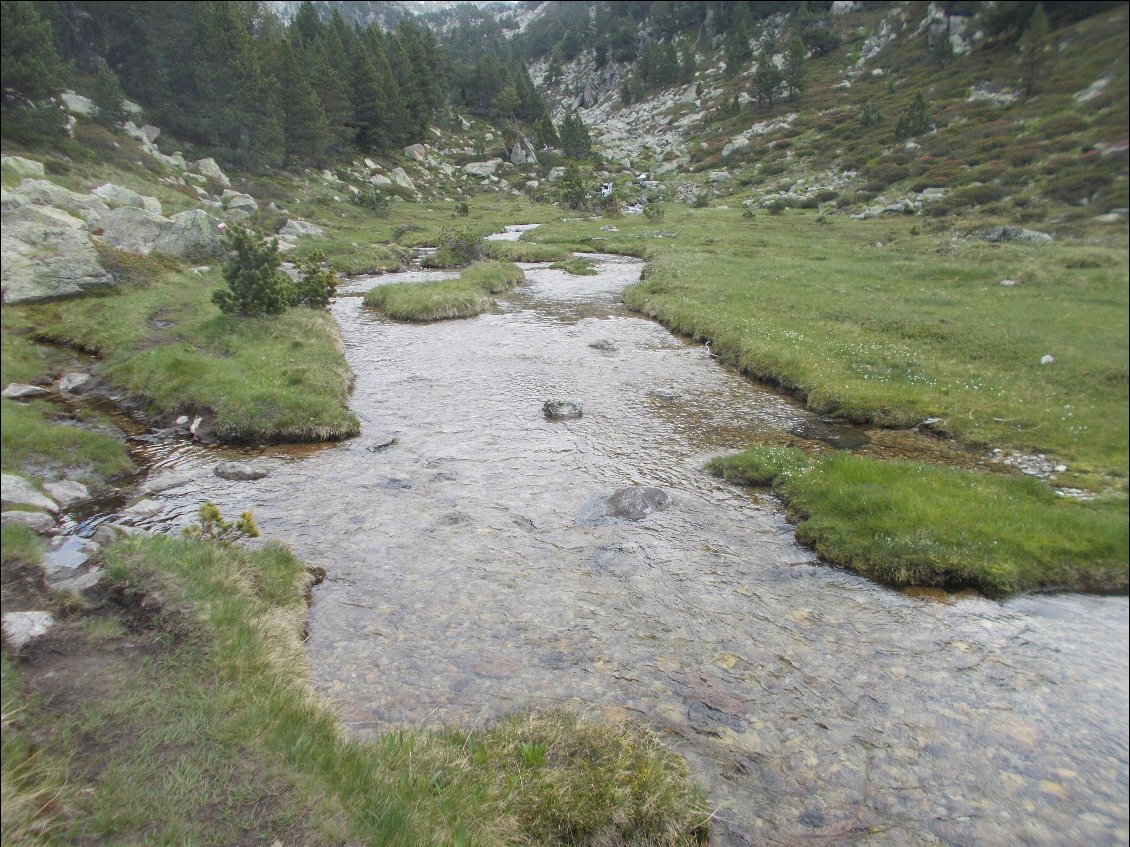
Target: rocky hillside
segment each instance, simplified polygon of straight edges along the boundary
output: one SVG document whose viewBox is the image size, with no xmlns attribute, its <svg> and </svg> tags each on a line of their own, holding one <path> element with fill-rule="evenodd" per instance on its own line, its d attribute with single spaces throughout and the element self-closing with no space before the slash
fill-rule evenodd
<svg viewBox="0 0 1130 847">
<path fill-rule="evenodd" d="M 963 3 L 931 4 L 834 2 L 815 15 L 810 8 L 768 15 L 751 26 L 747 60 L 734 67 L 729 35 L 711 28 L 710 12 L 698 28 L 663 30 L 653 13 L 639 23 L 639 46 L 635 62 L 600 61 L 601 45 L 562 64 L 558 48 L 531 61 L 531 77 L 545 89 L 558 118 L 575 109 L 590 127 L 595 145 L 611 164 L 650 175 L 647 188 L 653 198 L 705 201 L 717 197 L 761 207 L 773 203 L 846 211 L 859 215 L 918 213 L 938 217 L 984 210 L 1020 222 L 1124 221 L 1127 201 L 1127 7 L 1090 4 L 1089 16 L 1077 19 L 1052 14 L 1046 34 L 1031 36 L 1031 26 L 992 18 L 992 4 Z M 625 102 L 626 86 L 639 76 L 648 45 L 694 45 L 693 80 L 649 89 L 635 102 Z M 805 46 L 799 91 L 784 80 L 791 40 L 803 36 Z M 523 29 L 531 16 L 548 14 L 547 5 L 524 11 Z M 763 67 L 779 71 L 767 87 Z"/>
</svg>

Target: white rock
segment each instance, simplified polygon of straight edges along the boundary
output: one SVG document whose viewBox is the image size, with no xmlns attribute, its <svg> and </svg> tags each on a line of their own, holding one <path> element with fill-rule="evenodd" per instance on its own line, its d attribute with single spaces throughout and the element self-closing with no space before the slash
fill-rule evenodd
<svg viewBox="0 0 1130 847">
<path fill-rule="evenodd" d="M 45 396 L 50 392 L 46 389 L 38 386 L 16 383 L 10 383 L 0 394 L 0 396 L 10 399 L 27 399 Z"/>
<path fill-rule="evenodd" d="M 493 176 L 503 163 L 501 158 L 494 158 L 486 161 L 469 163 L 463 166 L 462 171 L 465 174 L 471 176 L 486 177 Z M 562 174 L 564 173 L 564 169 L 562 169 Z"/>
<path fill-rule="evenodd" d="M 1040 360 L 1040 364 L 1043 365 L 1051 364 L 1055 361 L 1054 357 L 1050 354 L 1045 354 Z"/>
<path fill-rule="evenodd" d="M 27 505 L 46 510 L 54 514 L 58 512 L 59 508 L 55 501 L 38 491 L 31 482 L 22 477 L 10 474 L 0 474 L 0 499 L 5 503 Z"/>
<path fill-rule="evenodd" d="M 226 187 L 231 185 L 230 180 L 218 165 L 213 158 L 204 158 L 193 163 L 192 169 L 196 172 Z"/>
<path fill-rule="evenodd" d="M 288 220 L 279 232 L 280 237 L 292 239 L 307 236 L 322 236 L 325 234 L 323 229 L 311 223 L 300 220 Z"/>
<path fill-rule="evenodd" d="M 46 493 L 56 501 L 63 508 L 80 501 L 87 499 L 89 495 L 89 489 L 84 485 L 77 482 L 64 480 L 55 482 L 45 483 L 43 487 Z"/>
<path fill-rule="evenodd" d="M 63 90 L 60 97 L 66 109 L 72 114 L 86 117 L 90 117 L 94 112 L 94 104 L 90 99 L 78 94 L 72 90 Z"/>
<path fill-rule="evenodd" d="M 2 628 L 4 637 L 11 648 L 18 650 L 34 639 L 44 635 L 54 624 L 54 618 L 49 612 L 43 611 L 6 612 L 2 617 Z"/>
<path fill-rule="evenodd" d="M 78 372 L 66 372 L 59 380 L 57 386 L 59 391 L 63 393 L 72 393 L 89 382 L 91 378 L 90 374 Z"/>
<path fill-rule="evenodd" d="M 1000 286 L 1011 287 L 1017 285 L 1017 281 L 1012 279 L 1005 279 L 1000 281 Z"/>
<path fill-rule="evenodd" d="M 99 567 L 94 567 L 80 575 L 62 579 L 48 579 L 48 585 L 51 590 L 59 592 L 71 592 L 77 594 L 95 587 L 101 582 L 105 574 L 104 570 Z"/>
<path fill-rule="evenodd" d="M 403 152 L 406 157 L 418 162 L 422 162 L 425 157 L 425 149 L 423 144 L 413 144 L 403 148 Z"/>
<path fill-rule="evenodd" d="M 386 187 L 392 185 L 392 181 L 386 176 L 379 174 L 375 174 L 368 177 L 368 182 L 372 185 L 378 187 Z"/>
</svg>

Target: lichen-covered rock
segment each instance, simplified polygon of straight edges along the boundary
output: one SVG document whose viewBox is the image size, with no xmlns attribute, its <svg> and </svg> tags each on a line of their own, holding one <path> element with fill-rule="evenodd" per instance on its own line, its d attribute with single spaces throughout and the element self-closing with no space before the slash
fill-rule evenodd
<svg viewBox="0 0 1130 847">
<path fill-rule="evenodd" d="M 216 257 L 223 254 L 223 222 L 201 210 L 197 209 L 179 213 L 171 217 L 171 226 L 158 237 L 153 246 L 153 252 L 166 254 L 194 260 Z"/>
<path fill-rule="evenodd" d="M 503 163 L 502 159 L 498 158 L 494 158 L 486 161 L 469 163 L 463 166 L 462 172 L 469 176 L 475 176 L 485 178 L 494 175 Z"/>
<path fill-rule="evenodd" d="M 984 231 L 980 236 L 982 240 L 998 243 L 1005 242 L 1030 243 L 1036 244 L 1052 242 L 1053 238 L 1049 233 L 1009 226 L 997 226 Z"/>
<path fill-rule="evenodd" d="M 75 219 L 63 212 L 46 206 L 39 208 L 18 205 L 3 211 L 3 231 L 0 237 L 0 290 L 3 302 L 10 303 L 33 301 L 75 295 L 96 287 L 114 285 L 115 279 L 100 263 L 98 255 L 86 234 L 74 225 Z"/>
<path fill-rule="evenodd" d="M 44 165 L 40 162 L 17 156 L 1 156 L 0 161 L 0 166 L 8 173 L 16 177 L 25 178 L 41 179 L 45 176 Z"/>
<path fill-rule="evenodd" d="M 158 216 L 163 212 L 160 202 L 154 197 L 144 196 L 130 189 L 111 183 L 107 183 L 94 189 L 91 193 L 101 198 L 111 207 L 134 207 L 145 210 Z"/>
<path fill-rule="evenodd" d="M 215 181 L 225 187 L 230 187 L 231 183 L 229 179 L 213 158 L 204 158 L 193 163 L 192 168 L 195 172 Z"/>
<path fill-rule="evenodd" d="M 516 136 L 507 148 L 507 154 L 509 161 L 513 164 L 518 166 L 531 165 L 537 165 L 538 161 L 535 149 L 529 139 L 524 136 Z"/>
<path fill-rule="evenodd" d="M 325 234 L 323 229 L 311 223 L 300 220 L 288 220 L 278 233 L 280 237 L 292 239 L 307 236 L 322 236 Z"/>
<path fill-rule="evenodd" d="M 143 254 L 150 253 L 161 236 L 174 225 L 170 219 L 133 206 L 124 206 L 111 211 L 101 218 L 96 233 L 108 244 L 116 248 Z"/>
<path fill-rule="evenodd" d="M 391 172 L 391 176 L 394 183 L 399 186 L 411 190 L 415 190 L 415 184 L 402 167 L 396 167 Z"/>
<path fill-rule="evenodd" d="M 404 155 L 413 160 L 421 163 L 424 160 L 426 153 L 424 145 L 420 144 L 413 144 L 403 148 Z"/>
<path fill-rule="evenodd" d="M 7 210 L 10 203 L 14 201 L 18 206 L 22 200 L 34 205 L 55 207 L 78 215 L 89 223 L 96 221 L 107 212 L 109 207 L 101 198 L 90 194 L 78 194 L 44 179 L 25 179 L 15 188 L 5 193 L 3 209 Z"/>
<path fill-rule="evenodd" d="M 78 94 L 72 90 L 68 89 L 61 93 L 60 98 L 68 112 L 74 115 L 85 117 L 89 117 L 93 115 L 94 111 L 94 103 L 88 98 Z"/>
</svg>

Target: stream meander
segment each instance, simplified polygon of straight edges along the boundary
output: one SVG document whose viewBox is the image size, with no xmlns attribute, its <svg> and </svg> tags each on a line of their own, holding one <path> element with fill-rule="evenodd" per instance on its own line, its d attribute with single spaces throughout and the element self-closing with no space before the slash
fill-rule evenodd
<svg viewBox="0 0 1130 847">
<path fill-rule="evenodd" d="M 713 844 L 1016 845 L 1127 844 L 1128 598 L 1029 595 L 1003 604 L 975 596 L 939 599 L 900 593 L 820 564 L 796 542 L 779 504 L 769 495 L 732 486 L 701 471 L 709 456 L 748 445 L 753 435 L 819 430 L 820 422 L 792 401 L 755 386 L 657 325 L 625 311 L 618 297 L 643 268 L 638 260 L 600 255 L 597 276 L 575 276 L 527 264 L 527 282 L 491 315 L 427 325 L 393 323 L 364 309 L 356 295 L 374 284 L 445 276 L 411 271 L 348 284 L 332 306 L 357 380 L 351 406 L 362 421 L 363 435 L 339 445 L 250 451 L 201 446 L 182 440 L 148 445 L 151 477 L 173 469 L 191 472 L 192 482 L 161 494 L 167 509 L 147 525 L 166 528 L 186 524 L 205 498 L 230 515 L 252 508 L 262 531 L 329 571 L 311 609 L 309 653 L 318 688 L 340 704 L 347 725 L 362 736 L 400 725 L 477 724 L 524 706 L 570 704 L 647 721 L 684 755 L 718 809 Z M 661 486 L 675 498 L 673 507 L 634 523 L 601 517 L 602 498 L 625 485 Z M 266 479 L 234 484 L 211 475 L 216 460 L 253 457 L 273 470 Z M 583 419 L 546 421 L 541 403 L 555 396 L 583 401 Z"/>
</svg>

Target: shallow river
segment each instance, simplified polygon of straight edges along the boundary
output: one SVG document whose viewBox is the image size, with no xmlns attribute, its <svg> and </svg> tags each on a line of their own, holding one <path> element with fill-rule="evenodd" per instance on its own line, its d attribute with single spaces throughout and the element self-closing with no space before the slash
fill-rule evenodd
<svg viewBox="0 0 1130 847">
<path fill-rule="evenodd" d="M 708 457 L 747 444 L 755 434 L 833 432 L 794 403 L 753 385 L 654 323 L 629 314 L 618 301 L 643 267 L 637 260 L 601 256 L 598 276 L 572 276 L 540 266 L 525 266 L 528 282 L 492 315 L 429 325 L 395 324 L 365 310 L 356 295 L 374 284 L 443 274 L 395 274 L 348 285 L 333 306 L 357 381 L 351 405 L 364 424 L 362 437 L 331 447 L 250 451 L 273 472 L 260 482 L 229 483 L 210 475 L 216 460 L 250 454 L 177 442 L 150 447 L 153 476 L 171 468 L 200 470 L 191 485 L 162 495 L 169 507 L 151 525 L 183 525 L 206 497 L 230 515 L 251 507 L 265 536 L 282 540 L 330 573 L 312 605 L 309 653 L 319 688 L 340 704 L 348 726 L 364 735 L 398 725 L 477 724 L 523 706 L 569 704 L 644 720 L 686 757 L 717 809 L 713 844 L 994 845 L 1127 844 L 1128 600 L 1070 595 L 1027 597 L 1002 604 L 983 599 L 907 596 L 822 565 L 798 544 L 775 499 L 716 480 L 700 470 Z M 675 505 L 635 523 L 600 517 L 604 497 L 629 484 L 663 487 Z M 583 419 L 546 421 L 541 404 L 553 396 L 583 401 Z"/>
</svg>

